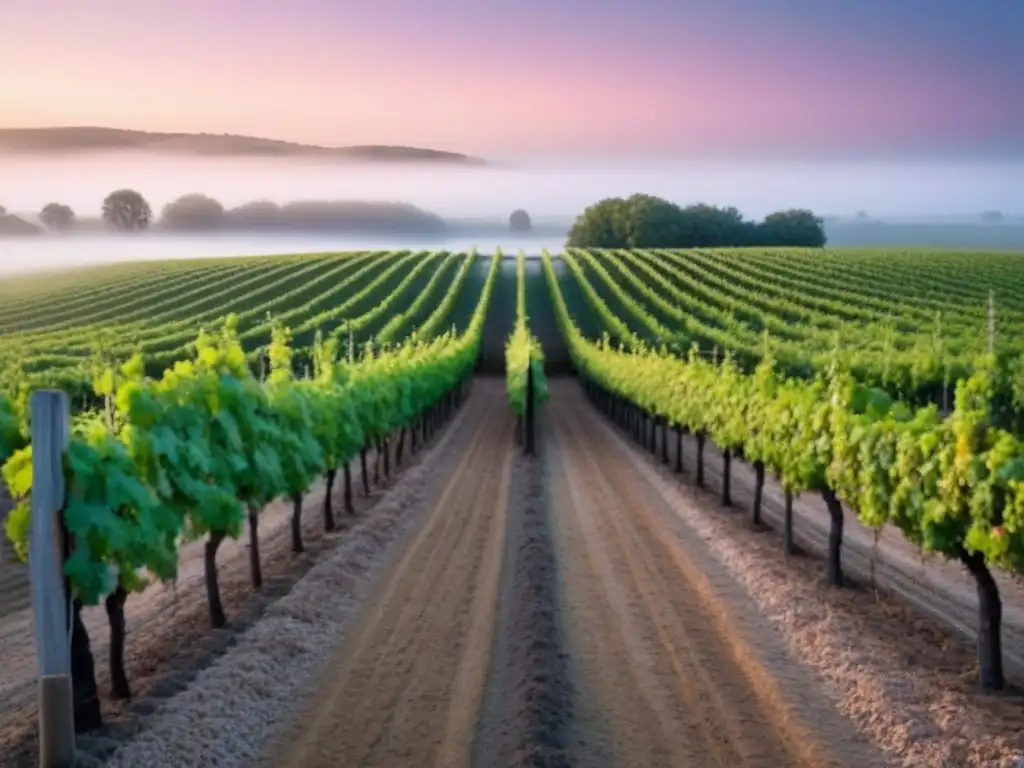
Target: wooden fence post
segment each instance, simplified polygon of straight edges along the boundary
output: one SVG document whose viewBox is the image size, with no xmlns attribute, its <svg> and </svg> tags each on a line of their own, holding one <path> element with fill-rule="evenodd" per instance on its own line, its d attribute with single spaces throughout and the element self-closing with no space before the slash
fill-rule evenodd
<svg viewBox="0 0 1024 768">
<path fill-rule="evenodd" d="M 39 760 L 41 768 L 62 768 L 74 765 L 75 745 L 71 675 L 69 603 L 65 594 L 63 566 L 63 524 L 60 516 L 65 500 L 63 457 L 68 443 L 70 428 L 70 407 L 68 397 L 63 391 L 46 390 L 34 392 L 31 402 L 32 487 L 29 567 L 38 661 L 39 733 Z"/>
</svg>

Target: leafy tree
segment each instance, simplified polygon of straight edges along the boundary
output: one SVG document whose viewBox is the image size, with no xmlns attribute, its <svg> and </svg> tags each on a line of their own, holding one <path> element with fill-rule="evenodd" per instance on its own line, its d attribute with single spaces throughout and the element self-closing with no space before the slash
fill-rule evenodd
<svg viewBox="0 0 1024 768">
<path fill-rule="evenodd" d="M 281 207 L 273 201 L 253 201 L 228 210 L 224 213 L 225 219 L 232 226 L 242 227 L 265 226 L 277 226 L 281 215 Z"/>
<path fill-rule="evenodd" d="M 577 218 L 569 232 L 567 246 L 574 247 L 618 248 L 626 247 L 624 232 L 616 225 L 622 219 L 625 202 L 622 198 L 605 198 L 590 206 Z"/>
<path fill-rule="evenodd" d="M 759 228 L 760 244 L 776 246 L 815 247 L 823 247 L 826 242 L 823 220 L 807 209 L 792 209 L 771 214 L 764 219 Z"/>
<path fill-rule="evenodd" d="M 684 220 L 681 209 L 674 204 L 657 197 L 643 194 L 635 194 L 625 200 L 618 209 L 618 217 L 614 225 L 615 229 L 624 235 L 626 246 L 630 248 L 649 247 L 672 247 L 684 237 Z"/>
<path fill-rule="evenodd" d="M 517 209 L 510 214 L 509 225 L 511 232 L 524 232 L 529 231 L 532 227 L 532 222 L 529 213 L 522 209 Z"/>
<path fill-rule="evenodd" d="M 74 222 L 75 216 L 73 209 L 66 205 L 58 203 L 49 203 L 44 207 L 40 213 L 40 219 L 47 228 L 54 230 L 65 230 L 70 228 Z"/>
<path fill-rule="evenodd" d="M 176 200 L 164 206 L 160 222 L 162 227 L 175 230 L 204 230 L 216 228 L 221 225 L 224 214 L 224 208 L 218 201 L 203 194 L 194 193 L 181 196 Z"/>
<path fill-rule="evenodd" d="M 152 212 L 148 203 L 141 194 L 134 190 L 128 189 L 122 189 L 111 193 L 103 202 L 102 217 L 108 224 L 123 231 L 136 231 L 148 228 L 152 218 Z"/>
<path fill-rule="evenodd" d="M 569 233 L 568 246 L 598 248 L 674 248 L 764 246 L 778 245 L 820 247 L 825 243 L 823 222 L 808 211 L 799 210 L 785 211 L 773 214 L 760 224 L 745 220 L 735 207 L 721 208 L 705 204 L 697 204 L 682 208 L 661 198 L 643 194 L 635 194 L 627 198 L 606 198 L 590 206 L 578 217 Z"/>
<path fill-rule="evenodd" d="M 683 237 L 682 247 L 723 247 L 755 244 L 755 225 L 746 221 L 735 207 L 721 208 L 705 204 L 695 204 L 685 208 L 680 212 Z"/>
</svg>

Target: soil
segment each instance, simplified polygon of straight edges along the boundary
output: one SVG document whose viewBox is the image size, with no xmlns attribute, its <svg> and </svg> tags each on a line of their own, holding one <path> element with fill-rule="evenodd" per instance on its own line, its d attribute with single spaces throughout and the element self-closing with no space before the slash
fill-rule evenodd
<svg viewBox="0 0 1024 768">
<path fill-rule="evenodd" d="M 461 448 L 454 465 L 428 496 L 417 531 L 395 560 L 369 604 L 327 668 L 318 676 L 323 682 L 284 740 L 287 746 L 268 761 L 266 765 L 314 768 L 330 766 L 470 765 L 476 720 L 486 682 L 500 586 L 513 451 L 513 416 L 503 405 L 503 380 L 477 382 L 476 418 L 461 425 Z"/>
<path fill-rule="evenodd" d="M 480 712 L 472 765 L 482 768 L 510 768 L 514 766 L 543 766 L 557 768 L 570 765 L 567 752 L 567 726 L 572 717 L 573 693 L 564 646 L 565 627 L 561 625 L 558 602 L 558 567 L 545 491 L 546 474 L 543 462 L 519 455 L 514 464 L 507 516 L 507 532 L 500 601 L 497 608 L 495 639 L 491 648 L 491 659 L 504 659 L 504 664 L 492 664 L 485 694 L 484 709 Z"/>
<path fill-rule="evenodd" d="M 743 511 L 754 474 L 734 460 L 732 509 L 717 503 L 716 455 L 708 444 L 706 471 L 709 489 L 695 489 L 602 418 L 575 381 L 551 381 L 551 402 L 539 413 L 539 458 L 518 456 L 502 379 L 476 379 L 470 398 L 440 439 L 374 506 L 328 543 L 312 548 L 304 578 L 291 566 L 288 595 L 263 606 L 260 620 L 225 643 L 216 659 L 191 660 L 170 695 L 144 697 L 107 751 L 112 766 L 435 766 L 475 768 L 642 766 L 907 766 L 1011 768 L 1024 749 L 1024 699 L 1014 687 L 1003 696 L 980 696 L 964 612 L 972 613 L 971 586 L 950 565 L 912 558 L 891 536 L 875 542 L 848 517 L 844 561 L 854 578 L 848 590 L 826 587 L 818 554 L 828 519 L 812 505 L 797 503 L 798 536 L 809 557 L 784 557 L 780 539 L 766 525 L 752 530 Z M 150 625 L 129 644 L 155 648 L 211 636 L 197 627 L 206 618 L 201 582 L 190 598 L 197 628 Z M 1003 578 L 1009 630 L 1005 639 L 1011 679 L 1017 681 L 1019 585 Z M 782 500 L 776 488 L 766 488 L 766 522 L 776 521 Z M 245 547 L 238 554 L 238 593 L 246 591 Z M 280 557 L 288 561 L 286 525 Z"/>
<path fill-rule="evenodd" d="M 896 565 L 876 569 L 874 586 L 869 580 L 871 554 L 863 552 L 862 526 L 844 541 L 844 562 L 849 572 L 865 575 L 864 581 L 848 580 L 848 589 L 836 589 L 824 583 L 824 537 L 815 536 L 814 529 L 828 525 L 813 517 L 817 504 L 804 505 L 797 529 L 808 557 L 785 557 L 781 539 L 768 526 L 752 527 L 748 522 L 754 472 L 734 459 L 732 469 L 733 507 L 720 505 L 720 475 L 711 444 L 706 449 L 706 489 L 691 485 L 695 445 L 688 445 L 689 475 L 678 476 L 668 469 L 676 462 L 671 450 L 668 466 L 627 440 L 624 433 L 602 420 L 601 431 L 628 449 L 623 458 L 642 487 L 653 488 L 672 510 L 664 520 L 680 541 L 688 541 L 723 564 L 756 604 L 756 612 L 771 624 L 759 637 L 781 636 L 789 654 L 814 673 L 839 710 L 851 720 L 860 734 L 884 753 L 887 765 L 917 768 L 921 766 L 1015 768 L 1024 765 L 1024 699 L 1019 668 L 1012 662 L 1024 652 L 1014 626 L 1004 640 L 1011 684 L 1002 695 L 984 695 L 978 690 L 975 648 L 955 616 L 967 608 L 968 593 L 955 591 L 958 575 L 949 564 L 930 558 L 911 561 L 918 580 L 898 571 Z M 1016 602 L 1018 583 L 1003 574 L 1004 600 Z M 875 557 L 886 558 L 887 537 L 883 537 Z M 766 520 L 781 517 L 781 509 L 767 507 Z M 918 584 L 915 600 L 907 600 L 907 584 Z"/>
<path fill-rule="evenodd" d="M 601 432 L 595 411 L 562 387 L 546 412 L 549 430 L 542 459 L 512 459 L 513 435 L 499 382 L 478 385 L 488 419 L 461 427 L 463 449 L 447 483 L 433 492 L 414 536 L 402 548 L 288 728 L 277 737 L 262 766 L 538 766 L 885 765 L 880 755 L 837 711 L 810 674 L 770 643 L 751 644 L 753 624 L 735 617 L 757 612 L 719 564 L 712 580 L 709 559 L 686 551 L 645 506 L 660 502 L 623 465 L 624 449 Z"/>
<path fill-rule="evenodd" d="M 883 766 L 882 757 L 838 714 L 813 677 L 786 653 L 728 572 L 690 535 L 679 535 L 664 523 L 670 509 L 662 498 L 629 465 L 629 450 L 603 427 L 596 412 L 572 384 L 557 381 L 552 401 L 547 458 L 552 472 L 550 491 L 563 580 L 564 619 L 579 704 L 571 738 L 573 766 Z"/>
</svg>

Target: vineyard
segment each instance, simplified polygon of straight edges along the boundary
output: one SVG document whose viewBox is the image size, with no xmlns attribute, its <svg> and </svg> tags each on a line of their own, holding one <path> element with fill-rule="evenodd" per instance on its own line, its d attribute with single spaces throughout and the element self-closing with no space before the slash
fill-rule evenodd
<svg viewBox="0 0 1024 768">
<path fill-rule="evenodd" d="M 94 731 L 103 721 L 101 682 L 117 702 L 134 697 L 132 644 L 161 610 L 156 594 L 194 573 L 189 596 L 214 630 L 231 626 L 231 611 L 284 572 L 286 558 L 330 558 L 330 541 L 358 536 L 414 476 L 419 489 L 390 513 L 411 531 L 387 577 L 389 598 L 351 641 L 308 719 L 296 717 L 295 746 L 273 764 L 391 764 L 431 743 L 431 764 L 477 764 L 462 733 L 509 755 L 539 740 L 555 764 L 597 759 L 604 764 L 922 764 L 961 748 L 926 739 L 896 747 L 871 731 L 887 721 L 876 713 L 836 712 L 830 733 L 790 706 L 810 683 L 770 665 L 770 639 L 735 624 L 736 616 L 769 612 L 754 586 L 744 598 L 725 591 L 717 540 L 670 532 L 677 517 L 696 532 L 708 516 L 676 511 L 679 477 L 689 477 L 703 504 L 746 510 L 731 539 L 774 529 L 792 580 L 807 569 L 806 550 L 820 555 L 823 587 L 855 596 L 867 581 L 895 598 L 949 648 L 973 638 L 973 678 L 986 691 L 1015 691 L 1024 668 L 1024 392 L 1024 262 L 1010 254 L 756 249 L 692 251 L 571 249 L 555 256 L 393 251 L 128 264 L 11 280 L 0 287 L 0 461 L 10 502 L 5 517 L 6 545 L 23 560 L 29 555 L 34 484 L 33 425 L 45 417 L 32 391 L 55 388 L 68 394 L 57 415 L 70 426 L 63 462 L 67 585 L 72 595 L 71 669 L 76 730 Z M 23 658 L 0 681 L 8 702 L 3 726 L 23 743 L 32 708 L 28 568 L 6 555 L 0 577 L 0 640 Z M 990 755 L 1024 745 L 1005 741 L 1015 722 L 1002 711 L 972 736 Z M 575 717 L 581 734 L 610 717 L 614 740 L 569 747 Z M 152 762 L 156 754 L 130 745 L 110 758 L 118 766 Z M 583 679 L 600 713 L 569 699 L 569 676 Z M 423 712 L 411 690 L 435 691 L 448 705 Z M 94 670 L 89 638 L 109 648 L 107 670 Z M 256 759 L 239 722 L 235 760 Z M 1004 704 L 955 694 L 989 716 Z M 844 733 L 857 730 L 882 752 L 865 751 Z M 672 715 L 654 717 L 650 696 L 670 703 Z M 397 524 L 370 540 L 401 542 Z M 950 764 L 997 765 L 979 753 Z M 308 663 L 332 652 L 326 638 Z M 554 377 L 572 370 L 582 386 Z M 459 725 L 464 709 L 481 719 Z"/>
</svg>

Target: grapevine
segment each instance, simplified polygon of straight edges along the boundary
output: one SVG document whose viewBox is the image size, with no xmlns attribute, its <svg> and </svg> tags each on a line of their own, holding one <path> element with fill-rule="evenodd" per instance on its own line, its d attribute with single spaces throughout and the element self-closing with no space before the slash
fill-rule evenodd
<svg viewBox="0 0 1024 768">
<path fill-rule="evenodd" d="M 842 500 L 855 509 L 862 522 L 876 529 L 891 523 L 921 549 L 961 561 L 979 586 L 979 659 L 983 684 L 988 688 L 1002 688 L 1004 681 L 998 650 L 998 592 L 989 567 L 1024 572 L 1024 442 L 993 424 L 990 412 L 994 394 L 995 358 L 978 360 L 974 375 L 958 384 L 954 411 L 944 420 L 934 404 L 916 409 L 895 400 L 884 391 L 859 384 L 835 355 L 831 368 L 808 381 L 787 378 L 775 371 L 770 349 L 753 375 L 742 374 L 728 356 L 719 364 L 694 353 L 685 360 L 641 344 L 627 350 L 614 349 L 605 340 L 594 344 L 578 332 L 560 295 L 549 255 L 543 255 L 543 266 L 561 327 L 580 375 L 605 395 L 695 433 L 706 432 L 727 451 L 735 450 L 777 475 L 788 493 L 815 492 L 824 496 L 832 519 L 827 575 L 831 583 L 843 583 L 838 553 L 842 529 Z"/>
</svg>

